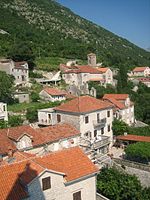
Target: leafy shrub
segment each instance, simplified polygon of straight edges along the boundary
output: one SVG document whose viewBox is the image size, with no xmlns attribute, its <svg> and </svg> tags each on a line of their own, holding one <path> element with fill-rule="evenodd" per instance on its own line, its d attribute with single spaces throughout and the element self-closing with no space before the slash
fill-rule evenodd
<svg viewBox="0 0 150 200">
<path fill-rule="evenodd" d="M 150 143 L 146 142 L 148 143 L 144 142 L 137 142 L 139 143 L 132 144 L 127 146 L 127 148 L 125 150 L 126 155 L 128 159 L 139 162 L 143 162 L 146 163 L 150 161 Z"/>
</svg>

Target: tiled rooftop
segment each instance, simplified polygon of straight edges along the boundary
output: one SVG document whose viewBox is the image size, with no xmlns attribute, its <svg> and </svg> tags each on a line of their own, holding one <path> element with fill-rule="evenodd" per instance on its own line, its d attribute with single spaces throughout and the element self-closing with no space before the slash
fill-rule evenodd
<svg viewBox="0 0 150 200">
<path fill-rule="evenodd" d="M 145 136 L 133 135 L 129 134 L 127 135 L 121 135 L 117 136 L 118 141 L 119 140 L 130 141 L 145 142 L 150 142 L 150 136 Z"/>
<path fill-rule="evenodd" d="M 111 108 L 113 107 L 110 103 L 99 100 L 93 97 L 87 96 L 81 96 L 79 97 L 78 97 L 70 101 L 59 106 L 54 108 L 54 110 L 68 112 L 79 113 L 83 113 L 90 112 L 98 110 Z"/>
<path fill-rule="evenodd" d="M 24 189 L 23 185 L 25 186 L 29 183 L 42 172 L 46 169 L 52 171 L 50 170 L 55 171 L 64 175 L 65 180 L 68 182 L 99 172 L 97 168 L 89 159 L 78 146 L 73 148 L 67 149 L 49 154 L 42 157 L 37 157 L 33 158 L 29 157 L 29 159 L 20 162 L 7 165 L 3 166 L 0 167 L 0 199 L 15 200 L 19 200 L 24 198 L 27 197 L 27 193 Z"/>
<path fill-rule="evenodd" d="M 137 67 L 133 69 L 133 72 L 142 72 L 148 67 Z"/>
</svg>

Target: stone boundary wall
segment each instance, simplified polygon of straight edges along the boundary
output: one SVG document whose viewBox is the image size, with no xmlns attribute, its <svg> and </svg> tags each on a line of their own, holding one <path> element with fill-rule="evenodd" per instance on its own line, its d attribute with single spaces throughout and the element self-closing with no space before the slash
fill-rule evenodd
<svg viewBox="0 0 150 200">
<path fill-rule="evenodd" d="M 143 164 L 131 161 L 117 158 L 113 158 L 114 161 L 119 164 L 122 165 L 134 168 L 139 169 L 141 170 L 150 172 L 150 165 Z"/>
</svg>

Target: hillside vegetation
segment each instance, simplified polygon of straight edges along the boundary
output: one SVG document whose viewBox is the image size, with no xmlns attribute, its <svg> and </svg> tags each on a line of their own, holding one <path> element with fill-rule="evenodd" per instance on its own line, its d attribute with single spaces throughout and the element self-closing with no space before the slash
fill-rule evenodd
<svg viewBox="0 0 150 200">
<path fill-rule="evenodd" d="M 78 16 L 68 9 L 62 6 L 55 1 L 49 0 L 0 0 L 0 56 L 10 56 L 15 49 L 24 46 L 28 46 L 33 53 L 35 58 L 53 57 L 57 57 L 70 59 L 76 58 L 86 60 L 87 53 L 93 52 L 97 54 L 99 62 L 104 62 L 104 65 L 112 66 L 116 66 L 121 64 L 125 64 L 131 67 L 131 68 L 136 65 L 150 65 L 150 53 L 140 48 L 126 40 L 116 35 L 93 23 Z"/>
</svg>

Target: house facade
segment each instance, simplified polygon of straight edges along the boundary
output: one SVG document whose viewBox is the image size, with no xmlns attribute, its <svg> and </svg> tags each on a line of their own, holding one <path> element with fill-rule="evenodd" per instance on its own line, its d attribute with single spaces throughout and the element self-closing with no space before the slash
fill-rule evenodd
<svg viewBox="0 0 150 200">
<path fill-rule="evenodd" d="M 114 118 L 119 119 L 120 119 L 125 122 L 125 123 L 129 125 L 133 125 L 135 122 L 134 109 L 134 105 L 132 101 L 131 103 L 131 101 L 128 94 L 106 94 L 103 96 L 103 100 L 111 103 L 115 106 L 114 111 Z"/>
<path fill-rule="evenodd" d="M 22 62 L 15 62 L 9 59 L 1 59 L 0 62 L 0 71 L 5 71 L 7 74 L 12 75 L 15 77 L 15 84 L 18 85 L 23 85 L 23 86 L 27 84 L 29 80 L 29 74 L 28 63 L 24 61 Z"/>
<path fill-rule="evenodd" d="M 78 66 L 80 65 L 73 66 L 69 66 L 61 65 L 60 68 L 63 74 L 62 77 L 65 82 L 70 85 L 74 85 L 78 87 L 79 89 L 87 85 L 88 88 L 88 82 L 91 81 L 95 81 L 102 85 L 106 87 L 107 84 L 114 84 L 113 79 L 113 74 L 110 68 L 95 67 L 89 66 Z"/>
<path fill-rule="evenodd" d="M 14 98 L 17 99 L 18 99 L 19 103 L 29 103 L 30 102 L 29 93 L 23 92 L 17 92 L 13 94 Z"/>
<path fill-rule="evenodd" d="M 0 102 L 0 122 L 1 120 L 4 121 L 8 121 L 8 115 L 7 108 L 7 104 L 6 103 Z"/>
<path fill-rule="evenodd" d="M 18 200 L 22 199 L 29 200 L 39 200 L 43 199 L 47 200 L 51 199 L 74 200 L 96 200 L 96 175 L 98 171 L 97 167 L 91 162 L 79 147 L 67 149 L 53 153 L 48 154 L 42 157 L 31 157 L 25 160 L 15 163 L 8 164 L 0 168 L 0 199 L 13 199 Z"/>
<path fill-rule="evenodd" d="M 61 101 L 66 100 L 66 92 L 60 90 L 56 88 L 53 88 L 47 87 L 43 89 L 39 94 L 40 98 L 45 100 L 46 101 L 52 101 L 50 102 Z"/>
<path fill-rule="evenodd" d="M 150 68 L 148 67 L 137 67 L 133 69 L 131 74 L 133 75 L 131 76 L 142 77 L 146 77 L 150 76 Z"/>
<path fill-rule="evenodd" d="M 67 122 L 67 123 L 72 125 L 78 129 L 81 134 L 81 136 L 80 145 L 86 150 L 91 149 L 90 147 L 94 148 L 94 151 L 99 154 L 100 153 L 104 154 L 108 152 L 108 148 L 113 144 L 112 121 L 113 121 L 113 106 L 108 103 L 101 101 L 89 96 L 82 96 L 61 105 L 52 109 L 39 110 L 39 113 L 38 117 L 39 121 L 43 121 L 40 119 L 42 118 L 44 122 L 44 116 L 46 120 L 48 116 L 51 116 L 51 123 L 53 124 L 57 124 Z"/>
</svg>

